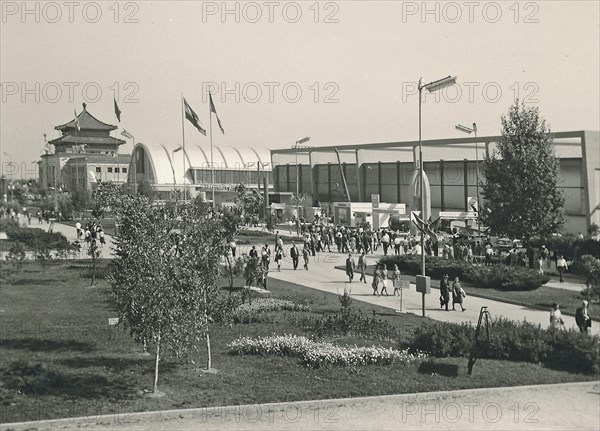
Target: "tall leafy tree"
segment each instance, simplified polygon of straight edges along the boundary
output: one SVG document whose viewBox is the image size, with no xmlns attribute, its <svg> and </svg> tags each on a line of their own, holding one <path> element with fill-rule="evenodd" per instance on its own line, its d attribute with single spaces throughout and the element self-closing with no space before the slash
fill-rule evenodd
<svg viewBox="0 0 600 431">
<path fill-rule="evenodd" d="M 91 206 L 91 194 L 87 187 L 83 186 L 78 186 L 71 192 L 70 197 L 72 205 L 74 211 L 79 213 L 80 218 L 82 212 L 87 209 Z"/>
<path fill-rule="evenodd" d="M 555 149 L 544 119 L 540 117 L 539 108 L 526 106 L 517 100 L 506 116 L 502 116 L 502 136 L 495 151 L 484 161 L 483 172 L 486 180 L 482 185 L 482 194 L 484 198 L 481 214 L 482 222 L 489 227 L 492 234 L 523 240 L 527 245 L 533 237 L 548 238 L 552 233 L 560 231 L 565 222 L 564 207 L 564 198 L 558 187 L 559 161 L 555 154 Z"/>
</svg>

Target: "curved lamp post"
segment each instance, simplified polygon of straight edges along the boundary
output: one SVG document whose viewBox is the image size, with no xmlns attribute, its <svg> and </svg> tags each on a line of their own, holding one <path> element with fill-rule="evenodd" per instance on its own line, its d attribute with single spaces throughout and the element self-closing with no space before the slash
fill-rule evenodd
<svg viewBox="0 0 600 431">
<path fill-rule="evenodd" d="M 456 129 L 465 133 L 469 134 L 474 133 L 475 138 L 476 166 L 476 185 L 477 207 L 477 223 L 478 235 L 480 235 L 480 219 L 479 215 L 480 207 L 479 178 L 478 161 L 478 145 L 477 134 L 478 132 L 476 123 L 473 123 L 472 128 L 459 124 L 455 126 Z"/>
<path fill-rule="evenodd" d="M 447 77 L 424 84 L 422 82 L 422 78 L 419 79 L 418 87 L 419 95 L 419 113 L 418 117 L 419 121 L 419 173 L 420 195 L 421 217 L 425 218 L 424 213 L 423 173 L 422 142 L 421 112 L 422 110 L 422 90 L 425 89 L 431 92 L 439 91 L 456 83 L 456 76 L 447 76 Z M 421 277 L 423 277 L 424 283 L 427 283 L 427 279 L 425 275 L 425 260 L 424 235 L 421 231 L 421 239 L 420 243 L 421 249 Z M 422 314 L 425 318 L 425 289 L 422 292 Z"/>
</svg>

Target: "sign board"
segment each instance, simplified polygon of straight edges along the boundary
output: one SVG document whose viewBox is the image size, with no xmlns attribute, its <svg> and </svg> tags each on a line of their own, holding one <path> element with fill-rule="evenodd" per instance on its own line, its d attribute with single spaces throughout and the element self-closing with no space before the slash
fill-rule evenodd
<svg viewBox="0 0 600 431">
<path fill-rule="evenodd" d="M 108 323 L 110 326 L 114 326 L 119 324 L 119 319 L 118 317 L 116 318 L 108 318 Z"/>
<path fill-rule="evenodd" d="M 372 208 L 379 208 L 380 198 L 379 194 L 372 194 L 371 197 Z"/>
<path fill-rule="evenodd" d="M 416 278 L 416 291 L 421 293 L 428 294 L 431 292 L 430 278 L 429 276 L 425 276 L 417 275 Z"/>
<path fill-rule="evenodd" d="M 477 213 L 473 211 L 464 212 L 456 211 L 441 211 L 440 210 L 439 215 L 441 219 L 462 220 L 473 219 L 477 219 Z"/>
<path fill-rule="evenodd" d="M 410 287 L 410 283 L 408 280 L 396 279 L 398 280 L 394 280 L 394 289 L 409 289 Z"/>
</svg>

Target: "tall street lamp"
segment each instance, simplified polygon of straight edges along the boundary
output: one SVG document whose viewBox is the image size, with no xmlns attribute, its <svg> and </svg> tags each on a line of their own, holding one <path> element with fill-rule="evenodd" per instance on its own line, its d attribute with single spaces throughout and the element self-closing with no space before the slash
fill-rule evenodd
<svg viewBox="0 0 600 431">
<path fill-rule="evenodd" d="M 419 93 L 419 113 L 418 117 L 419 123 L 419 174 L 421 217 L 427 222 L 425 219 L 425 210 L 423 184 L 423 168 L 422 145 L 422 129 L 421 125 L 422 111 L 422 90 L 425 89 L 431 92 L 439 91 L 456 83 L 456 76 L 447 76 L 447 77 L 424 84 L 422 82 L 422 78 L 419 79 L 418 87 Z M 425 293 L 427 289 L 428 280 L 425 275 L 425 259 L 424 236 L 422 231 L 420 244 L 421 248 L 421 274 L 423 286 L 422 293 L 422 314 L 425 318 Z"/>
<path fill-rule="evenodd" d="M 299 176 L 298 153 L 298 147 L 299 145 L 309 141 L 311 137 L 304 137 L 304 138 L 297 140 L 295 144 L 295 153 L 296 175 L 296 198 L 297 220 L 297 235 L 299 235 L 300 222 L 299 203 Z"/>
<path fill-rule="evenodd" d="M 171 164 L 173 177 L 174 185 L 174 193 L 176 197 L 176 179 L 174 165 L 174 154 L 182 150 L 183 148 L 182 146 L 178 146 L 178 147 L 173 150 L 172 149 L 172 153 Z"/>
<path fill-rule="evenodd" d="M 475 138 L 476 156 L 476 185 L 477 207 L 477 221 L 478 235 L 480 235 L 480 219 L 479 215 L 480 207 L 479 179 L 478 160 L 478 145 L 477 132 L 478 132 L 476 123 L 473 123 L 472 128 L 458 124 L 454 127 L 458 130 L 468 134 L 474 133 Z"/>
</svg>

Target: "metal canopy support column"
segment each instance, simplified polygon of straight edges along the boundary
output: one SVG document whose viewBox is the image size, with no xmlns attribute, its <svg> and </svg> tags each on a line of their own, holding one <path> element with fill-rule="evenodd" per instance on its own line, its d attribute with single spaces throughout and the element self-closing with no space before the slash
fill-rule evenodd
<svg viewBox="0 0 600 431">
<path fill-rule="evenodd" d="M 382 199 L 382 163 L 380 160 L 378 163 L 378 193 L 380 197 L 380 202 Z"/>
<path fill-rule="evenodd" d="M 313 173 L 312 152 L 310 151 L 308 152 L 309 158 L 309 173 L 310 189 L 311 197 L 312 201 L 318 200 L 315 195 L 315 186 L 313 174 Z"/>
<path fill-rule="evenodd" d="M 328 181 L 327 179 L 328 189 L 328 202 L 331 203 L 332 201 L 332 191 L 331 187 L 332 177 L 332 166 L 330 162 L 328 162 L 327 167 L 327 173 Z"/>
<path fill-rule="evenodd" d="M 397 160 L 396 165 L 396 173 L 397 193 L 397 202 L 400 203 L 401 201 L 401 162 Z"/>
<path fill-rule="evenodd" d="M 445 195 L 444 191 L 445 179 L 444 161 L 442 158 L 440 161 L 440 187 L 441 211 L 445 211 Z"/>
<path fill-rule="evenodd" d="M 363 202 L 363 197 L 360 171 L 359 158 L 359 150 L 357 149 L 355 150 L 356 162 L 356 168 L 357 182 L 358 200 L 359 202 Z"/>
<path fill-rule="evenodd" d="M 465 211 L 467 211 L 469 207 L 467 206 L 469 205 L 468 200 L 468 160 L 464 158 L 463 165 L 463 170 L 464 176 L 463 174 L 464 180 L 464 207 Z"/>
<path fill-rule="evenodd" d="M 304 193 L 302 181 L 303 179 L 303 171 L 302 173 L 303 165 L 300 163 L 299 162 L 298 169 L 299 174 L 297 179 L 300 193 Z"/>
<path fill-rule="evenodd" d="M 290 163 L 286 164 L 286 192 L 290 192 L 291 190 L 290 171 Z"/>
</svg>

